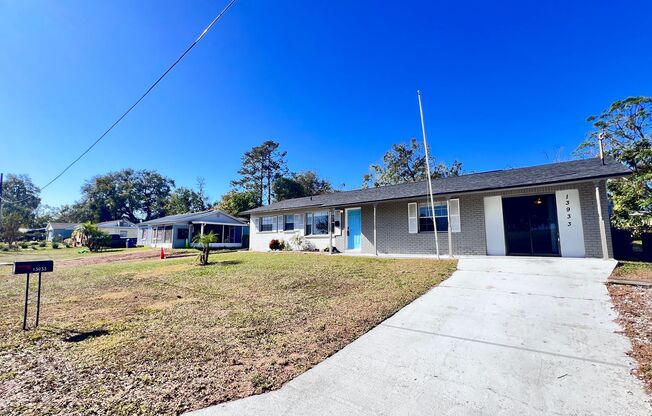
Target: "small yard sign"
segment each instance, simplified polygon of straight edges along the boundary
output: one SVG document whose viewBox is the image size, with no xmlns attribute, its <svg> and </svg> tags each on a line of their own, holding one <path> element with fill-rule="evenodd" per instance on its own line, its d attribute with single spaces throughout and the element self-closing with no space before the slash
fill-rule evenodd
<svg viewBox="0 0 652 416">
<path fill-rule="evenodd" d="M 47 260 L 43 261 L 23 261 L 14 263 L 14 274 L 27 274 L 31 273 L 52 272 L 53 270 L 54 262 L 51 260 Z"/>
<path fill-rule="evenodd" d="M 23 261 L 14 263 L 14 274 L 26 274 L 26 279 L 25 302 L 24 307 L 23 330 L 27 330 L 27 317 L 28 305 L 29 285 L 30 273 L 38 273 L 38 289 L 37 300 L 36 321 L 35 326 L 37 327 L 39 323 L 40 307 L 41 290 L 42 272 L 52 272 L 54 267 L 54 262 L 51 260 L 42 260 L 40 261 Z"/>
</svg>

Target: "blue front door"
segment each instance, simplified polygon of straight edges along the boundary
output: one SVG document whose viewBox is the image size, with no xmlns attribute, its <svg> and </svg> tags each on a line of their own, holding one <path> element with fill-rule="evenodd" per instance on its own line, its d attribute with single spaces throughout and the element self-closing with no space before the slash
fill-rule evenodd
<svg viewBox="0 0 652 416">
<path fill-rule="evenodd" d="M 347 249 L 352 250 L 359 250 L 361 247 L 361 209 L 359 208 L 347 210 Z"/>
</svg>

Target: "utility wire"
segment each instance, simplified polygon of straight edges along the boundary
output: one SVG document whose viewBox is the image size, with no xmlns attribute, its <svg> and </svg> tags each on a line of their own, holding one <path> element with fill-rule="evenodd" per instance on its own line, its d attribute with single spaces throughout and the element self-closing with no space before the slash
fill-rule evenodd
<svg viewBox="0 0 652 416">
<path fill-rule="evenodd" d="M 42 191 L 48 187 L 57 180 L 89 152 L 129 114 L 171 71 L 201 40 L 212 27 L 216 23 L 220 20 L 225 13 L 229 10 L 236 0 L 231 0 L 203 31 L 167 69 L 125 112 L 103 133 L 87 148 L 75 159 L 70 163 L 66 167 L 44 186 L 39 188 Z M 28 199 L 16 201 L 12 201 L 4 197 L 0 197 L 9 203 L 19 203 Z"/>
</svg>

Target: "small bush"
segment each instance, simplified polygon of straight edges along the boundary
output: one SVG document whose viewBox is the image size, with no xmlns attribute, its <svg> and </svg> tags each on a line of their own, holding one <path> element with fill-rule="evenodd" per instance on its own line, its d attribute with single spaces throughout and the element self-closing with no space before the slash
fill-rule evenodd
<svg viewBox="0 0 652 416">
<path fill-rule="evenodd" d="M 271 250 L 276 251 L 281 250 L 281 241 L 280 241 L 277 239 L 272 239 L 269 244 L 270 251 Z"/>
<path fill-rule="evenodd" d="M 20 242 L 19 245 L 22 249 L 27 249 L 29 246 L 30 245 L 26 242 Z"/>
<path fill-rule="evenodd" d="M 6 252 L 10 250 L 8 246 L 2 245 L 4 246 L 0 247 L 0 251 L 2 251 Z"/>
<path fill-rule="evenodd" d="M 58 249 L 59 247 L 59 243 L 55 241 L 53 241 L 52 244 L 52 248 L 54 249 Z"/>
<path fill-rule="evenodd" d="M 46 242 L 44 241 L 42 241 L 38 243 L 38 246 L 42 248 L 46 247 Z"/>
</svg>

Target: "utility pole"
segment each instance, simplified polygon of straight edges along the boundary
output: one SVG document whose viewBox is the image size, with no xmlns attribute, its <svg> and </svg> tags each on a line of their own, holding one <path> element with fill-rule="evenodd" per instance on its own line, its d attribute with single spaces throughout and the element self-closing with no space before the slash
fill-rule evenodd
<svg viewBox="0 0 652 416">
<path fill-rule="evenodd" d="M 438 242 L 437 227 L 435 215 L 433 192 L 431 174 L 429 160 L 428 150 L 428 146 L 426 140 L 426 132 L 421 99 L 421 95 L 419 90 L 417 90 L 418 101 L 420 113 L 422 130 L 425 158 L 428 180 L 428 184 L 430 204 L 434 230 L 435 243 L 436 255 L 438 260 L 440 259 L 439 246 Z"/>
<path fill-rule="evenodd" d="M 3 173 L 0 172 L 0 231 L 2 228 L 2 223 L 3 205 Z"/>
</svg>

